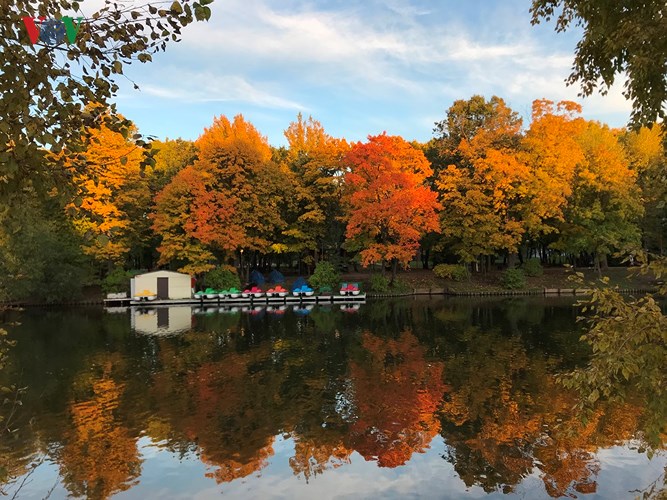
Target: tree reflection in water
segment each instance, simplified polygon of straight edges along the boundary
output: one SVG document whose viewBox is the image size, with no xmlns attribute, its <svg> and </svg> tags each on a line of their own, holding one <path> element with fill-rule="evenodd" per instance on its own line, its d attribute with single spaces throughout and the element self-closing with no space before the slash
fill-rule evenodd
<svg viewBox="0 0 667 500">
<path fill-rule="evenodd" d="M 380 468 L 399 468 L 431 448 L 448 461 L 466 486 L 511 493 L 530 475 L 542 479 L 545 494 L 555 497 L 595 492 L 598 488 L 599 450 L 634 439 L 633 446 L 640 446 L 645 410 L 639 401 L 599 404 L 585 426 L 573 411 L 575 396 L 556 382 L 556 375 L 586 363 L 587 356 L 570 305 L 550 302 L 388 301 L 365 305 L 356 315 L 316 308 L 312 316 L 225 314 L 197 315 L 193 331 L 164 339 L 133 333 L 125 316 L 77 312 L 24 315 L 13 333 L 21 340 L 12 353 L 10 367 L 0 385 L 20 380 L 30 387 L 24 401 L 21 439 L 3 443 L 2 456 L 7 458 L 5 491 L 27 470 L 26 457 L 46 456 L 58 464 L 61 483 L 71 495 L 105 498 L 141 482 L 146 460 L 137 444 L 140 436 L 183 459 L 200 461 L 208 470 L 204 473 L 219 484 L 260 475 L 275 461 L 285 460 L 291 474 L 309 481 L 331 469 L 353 468 L 360 461 L 374 461 Z M 277 438 L 294 446 L 287 457 L 276 452 Z"/>
</svg>

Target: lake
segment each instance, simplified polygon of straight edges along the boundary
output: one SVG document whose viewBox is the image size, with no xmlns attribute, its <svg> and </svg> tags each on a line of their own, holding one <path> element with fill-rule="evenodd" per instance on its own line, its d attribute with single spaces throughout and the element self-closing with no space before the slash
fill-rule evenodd
<svg viewBox="0 0 667 500">
<path fill-rule="evenodd" d="M 664 450 L 648 456 L 641 438 L 642 404 L 634 401 L 602 405 L 585 425 L 572 410 L 576 397 L 556 382 L 556 375 L 585 364 L 590 352 L 579 341 L 581 329 L 573 299 L 530 297 L 487 299 L 440 298 L 376 300 L 356 308 L 322 307 L 282 310 L 239 311 L 182 307 L 106 311 L 96 308 L 29 310 L 5 314 L 15 341 L 1 382 L 26 387 L 10 423 L 14 434 L 3 437 L 0 453 L 0 481 L 2 492 L 22 498 L 218 498 L 515 498 L 634 498 L 661 481 L 667 462 Z"/>
</svg>

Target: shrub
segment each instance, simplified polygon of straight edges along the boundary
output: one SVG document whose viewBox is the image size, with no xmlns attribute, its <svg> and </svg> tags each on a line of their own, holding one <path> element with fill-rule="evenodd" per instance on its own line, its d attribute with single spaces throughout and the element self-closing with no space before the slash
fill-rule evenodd
<svg viewBox="0 0 667 500">
<path fill-rule="evenodd" d="M 370 280 L 369 287 L 371 291 L 381 293 L 385 293 L 389 291 L 389 280 L 384 276 L 380 274 L 372 274 Z"/>
<path fill-rule="evenodd" d="M 543 268 L 538 258 L 531 258 L 524 263 L 523 266 L 524 273 L 528 276 L 533 277 L 543 276 Z"/>
<path fill-rule="evenodd" d="M 391 285 L 391 288 L 394 292 L 405 293 L 410 291 L 411 289 L 410 285 L 405 281 L 404 280 L 396 277 Z"/>
<path fill-rule="evenodd" d="M 138 273 L 133 271 L 127 271 L 122 268 L 115 268 L 106 276 L 102 282 L 102 289 L 105 294 L 109 293 L 130 292 L 130 280 Z"/>
<path fill-rule="evenodd" d="M 340 281 L 340 275 L 332 263 L 325 261 L 321 261 L 316 266 L 314 272 L 308 280 L 311 286 L 315 288 L 328 287 L 332 289 L 337 289 Z"/>
<path fill-rule="evenodd" d="M 434 267 L 433 271 L 436 277 L 447 279 L 451 279 L 457 282 L 461 282 L 466 280 L 470 277 L 467 269 L 464 265 L 450 264 L 439 264 Z"/>
<path fill-rule="evenodd" d="M 218 290 L 227 290 L 233 287 L 237 288 L 237 289 L 241 287 L 241 283 L 235 268 L 231 266 L 226 265 L 224 266 L 220 266 L 205 274 L 204 280 L 205 286 Z"/>
<path fill-rule="evenodd" d="M 467 267 L 462 265 L 457 265 L 452 273 L 452 279 L 457 282 L 462 282 L 468 280 L 470 277 Z"/>
<path fill-rule="evenodd" d="M 520 289 L 525 287 L 525 276 L 523 270 L 519 269 L 507 269 L 503 274 L 501 280 L 502 286 L 507 289 Z"/>
</svg>

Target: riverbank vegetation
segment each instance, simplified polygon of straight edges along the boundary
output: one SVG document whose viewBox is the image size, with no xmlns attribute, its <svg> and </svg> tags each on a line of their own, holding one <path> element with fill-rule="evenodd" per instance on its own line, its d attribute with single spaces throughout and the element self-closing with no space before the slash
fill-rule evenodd
<svg viewBox="0 0 667 500">
<path fill-rule="evenodd" d="M 476 96 L 455 102 L 436 125 L 434 137 L 425 144 L 382 133 L 357 143 L 330 136 L 316 119 L 299 115 L 285 129 L 286 147 L 274 147 L 244 116 L 216 117 L 196 141 L 164 139 L 152 142 L 152 165 L 146 165 L 146 152 L 132 137 L 102 125 L 85 129 L 85 169 L 75 169 L 67 187 L 54 185 L 45 197 L 28 190 L 20 195 L 24 210 L 4 209 L 0 234 L 1 299 L 72 300 L 84 285 L 101 284 L 125 271 L 162 267 L 187 272 L 199 277 L 220 266 L 235 267 L 243 282 L 253 268 L 311 275 L 319 261 L 328 261 L 341 272 L 358 272 L 368 265 L 392 273 L 411 267 L 459 270 L 456 281 L 484 283 L 489 276 L 510 268 L 506 281 L 521 282 L 516 266 L 527 276 L 564 264 L 594 268 L 600 276 L 610 262 L 620 264 L 617 252 L 631 253 L 641 248 L 664 255 L 667 228 L 665 151 L 657 124 L 634 131 L 614 129 L 582 117 L 577 103 L 536 100 L 528 125 L 500 98 Z"/>
</svg>

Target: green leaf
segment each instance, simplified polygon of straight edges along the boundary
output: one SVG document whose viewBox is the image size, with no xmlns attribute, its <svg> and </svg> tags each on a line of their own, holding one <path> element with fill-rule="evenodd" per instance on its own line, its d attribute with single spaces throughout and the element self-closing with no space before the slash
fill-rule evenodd
<svg viewBox="0 0 667 500">
<path fill-rule="evenodd" d="M 596 389 L 594 389 L 590 394 L 588 398 L 588 401 L 591 403 L 595 403 L 599 398 L 599 391 Z"/>
</svg>

